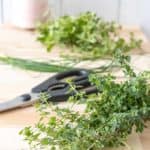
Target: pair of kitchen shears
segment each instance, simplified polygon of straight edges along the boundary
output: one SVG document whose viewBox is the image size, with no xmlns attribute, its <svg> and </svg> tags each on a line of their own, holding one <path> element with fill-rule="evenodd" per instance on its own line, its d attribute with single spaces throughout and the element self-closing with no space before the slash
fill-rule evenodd
<svg viewBox="0 0 150 150">
<path fill-rule="evenodd" d="M 0 104 L 0 112 L 1 112 L 17 108 L 29 106 L 39 101 L 40 95 L 40 94 L 45 92 L 48 96 L 48 101 L 53 102 L 58 102 L 67 101 L 69 97 L 74 95 L 76 94 L 74 91 L 70 90 L 70 84 L 65 80 L 69 78 L 70 79 L 72 84 L 75 85 L 75 90 L 82 90 L 87 94 L 95 93 L 97 91 L 95 87 L 90 84 L 88 77 L 89 79 L 89 73 L 87 70 L 81 69 L 76 69 L 70 71 L 59 73 L 49 78 L 43 82 L 33 88 L 32 88 L 30 92 L 19 96 L 9 101 L 8 101 L 1 103 Z"/>
</svg>

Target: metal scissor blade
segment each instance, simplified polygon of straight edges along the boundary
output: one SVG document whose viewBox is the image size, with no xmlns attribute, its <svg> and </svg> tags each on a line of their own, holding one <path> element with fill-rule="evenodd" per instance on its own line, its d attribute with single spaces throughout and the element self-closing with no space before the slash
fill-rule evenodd
<svg viewBox="0 0 150 150">
<path fill-rule="evenodd" d="M 4 102 L 0 103 L 0 112 L 6 111 L 12 109 L 14 109 L 20 107 L 24 107 L 29 106 L 33 104 L 37 101 L 38 101 L 39 97 L 39 94 L 32 93 L 30 94 L 25 94 L 17 97 L 9 101 Z"/>
</svg>

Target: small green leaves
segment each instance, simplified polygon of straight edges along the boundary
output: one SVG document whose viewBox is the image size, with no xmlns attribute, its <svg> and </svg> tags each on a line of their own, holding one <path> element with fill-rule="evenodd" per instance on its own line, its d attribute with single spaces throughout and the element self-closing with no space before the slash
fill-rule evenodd
<svg viewBox="0 0 150 150">
<path fill-rule="evenodd" d="M 93 85 L 97 87 L 98 92 L 97 94 L 87 95 L 85 93 L 81 93 L 75 90 L 75 86 L 70 82 L 72 91 L 76 92 L 76 96 L 71 96 L 71 100 L 72 106 L 65 108 L 60 108 L 57 106 L 48 104 L 45 95 L 41 95 L 42 102 L 41 107 L 39 105 L 37 108 L 42 118 L 34 127 L 26 127 L 19 133 L 23 135 L 30 145 L 36 149 L 40 146 L 41 149 L 50 150 L 56 149 L 61 150 L 97 150 L 105 148 L 110 147 L 126 146 L 125 142 L 129 134 L 131 134 L 133 129 L 137 132 L 142 132 L 146 126 L 145 125 L 146 121 L 150 120 L 150 86 L 147 81 L 149 78 L 149 72 L 139 73 L 141 74 L 136 75 L 129 65 L 130 58 L 128 56 L 122 55 L 121 51 L 117 50 L 115 54 L 115 60 L 124 71 L 128 77 L 125 81 L 120 83 L 116 83 L 116 78 L 110 74 L 102 75 L 92 74 L 89 76 L 89 80 Z M 74 110 L 71 108 L 75 105 L 79 106 L 77 101 L 81 101 L 84 102 L 85 106 L 84 110 L 80 112 L 79 110 Z M 47 111 L 50 107 L 55 115 L 44 113 L 43 112 Z"/>
<path fill-rule="evenodd" d="M 130 77 L 136 77 L 136 74 L 135 73 L 129 64 L 130 60 L 130 56 L 126 55 L 123 55 L 121 50 L 119 49 L 118 48 L 114 54 L 114 61 L 119 64 L 119 65 L 123 70 L 125 74 L 126 75 Z"/>
<path fill-rule="evenodd" d="M 120 26 L 113 22 L 107 22 L 100 18 L 94 13 L 90 12 L 85 12 L 75 17 L 71 16 L 64 16 L 54 21 L 48 22 L 44 24 L 41 24 L 38 28 L 38 34 L 39 32 L 38 40 L 46 47 L 49 52 L 55 44 L 62 44 L 67 46 L 68 47 L 72 47 L 73 51 L 73 52 L 78 53 L 81 55 L 81 59 L 96 59 L 105 56 L 105 55 L 110 56 L 117 50 L 115 49 L 120 49 L 123 51 L 121 52 L 126 52 L 132 49 L 136 48 L 140 48 L 141 44 L 141 40 L 136 40 L 132 32 L 130 35 L 129 43 L 117 33 L 120 28 Z M 88 51 L 88 56 L 87 54 Z"/>
<path fill-rule="evenodd" d="M 50 141 L 50 139 L 48 138 L 43 138 L 43 140 L 42 138 L 40 142 L 41 144 L 41 145 L 45 146 L 43 145 L 49 145 Z"/>
<path fill-rule="evenodd" d="M 19 134 L 23 134 L 27 136 L 33 135 L 32 134 L 32 133 L 30 129 L 32 128 L 29 127 L 25 127 L 23 131 L 22 129 L 19 133 Z"/>
<path fill-rule="evenodd" d="M 50 118 L 48 123 L 51 125 L 54 125 L 55 127 L 56 123 L 56 117 L 54 116 Z"/>
</svg>

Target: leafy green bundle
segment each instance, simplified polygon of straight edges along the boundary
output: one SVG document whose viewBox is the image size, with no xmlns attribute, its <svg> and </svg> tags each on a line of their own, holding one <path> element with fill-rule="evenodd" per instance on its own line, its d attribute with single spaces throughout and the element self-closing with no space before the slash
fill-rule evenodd
<svg viewBox="0 0 150 150">
<path fill-rule="evenodd" d="M 48 51 L 50 51 L 53 46 L 57 44 L 62 44 L 68 47 L 69 47 L 73 48 L 74 52 L 78 52 L 83 55 L 81 55 L 83 60 L 84 59 L 95 59 L 103 56 L 106 55 L 108 56 L 114 53 L 116 49 L 120 49 L 124 52 L 126 52 L 134 48 L 139 48 L 141 44 L 141 40 L 137 40 L 135 39 L 133 34 L 131 33 L 129 42 L 126 42 L 124 38 L 120 37 L 118 33 L 116 32 L 121 28 L 113 22 L 106 22 L 100 18 L 95 15 L 97 14 L 90 12 L 85 12 L 76 17 L 70 16 L 64 16 L 54 21 L 50 21 L 44 24 L 42 24 L 38 27 L 39 37 L 38 35 L 38 40 L 45 45 Z M 87 54 L 88 51 L 88 56 Z"/>
<path fill-rule="evenodd" d="M 71 102 L 73 102 L 72 106 L 68 108 L 62 108 L 48 104 L 45 97 L 42 97 L 42 101 L 47 103 L 41 105 L 39 103 L 37 108 L 41 114 L 41 118 L 37 124 L 33 127 L 26 127 L 20 132 L 34 149 L 49 149 L 53 150 L 57 149 L 62 150 L 98 150 L 102 149 L 106 147 L 113 147 L 124 146 L 128 136 L 132 132 L 133 128 L 138 132 L 142 132 L 145 126 L 145 122 L 150 119 L 150 88 L 149 81 L 150 77 L 148 72 L 140 73 L 137 76 L 134 72 L 130 67 L 128 63 L 129 57 L 123 55 L 118 51 L 116 55 L 115 55 L 117 63 L 121 65 L 126 76 L 126 81 L 119 83 L 115 82 L 116 78 L 109 74 L 97 76 L 96 74 L 92 74 L 89 79 L 92 84 L 96 86 L 99 92 L 96 94 L 91 95 L 87 95 L 83 92 L 78 92 L 76 96 L 70 98 Z M 82 112 L 76 111 L 72 109 L 75 105 L 81 103 L 81 102 L 85 104 L 85 108 Z M 57 114 L 52 116 L 46 108 L 50 108 Z M 72 86 L 71 90 L 74 90 L 74 86 Z M 45 118 L 47 121 L 46 123 Z"/>
</svg>

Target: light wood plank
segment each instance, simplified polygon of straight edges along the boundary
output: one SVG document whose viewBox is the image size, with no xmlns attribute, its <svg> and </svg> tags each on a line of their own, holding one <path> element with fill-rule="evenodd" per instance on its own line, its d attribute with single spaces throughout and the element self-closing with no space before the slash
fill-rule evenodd
<svg viewBox="0 0 150 150">
<path fill-rule="evenodd" d="M 139 24 L 139 19 L 140 21 L 139 14 L 139 0 L 119 0 L 121 1 L 120 4 L 120 11 L 119 22 L 122 24 L 131 25 L 135 25 Z"/>
<path fill-rule="evenodd" d="M 51 14 L 51 15 L 53 18 L 57 18 L 57 17 L 61 16 L 61 6 L 62 0 L 56 0 L 58 1 L 54 0 L 49 0 L 49 6 Z"/>
<path fill-rule="evenodd" d="M 12 9 L 12 0 L 3 0 L 3 22 L 6 23 L 10 23 L 11 19 Z"/>
<path fill-rule="evenodd" d="M 120 10 L 118 14 L 119 14 L 119 23 L 123 24 L 123 25 L 127 24 L 125 25 L 133 25 L 138 24 L 144 32 L 148 37 L 150 40 L 150 16 L 148 12 L 149 12 L 150 1 L 144 0 L 120 0 Z"/>
<path fill-rule="evenodd" d="M 139 14 L 140 20 L 139 25 L 140 23 L 141 27 L 145 33 L 149 38 L 150 40 L 150 17 L 149 13 L 150 5 L 150 1 L 146 0 L 139 0 L 139 10 L 140 16 Z"/>
<path fill-rule="evenodd" d="M 0 0 L 0 23 L 2 23 L 3 19 L 3 0 Z"/>
<path fill-rule="evenodd" d="M 118 16 L 117 18 L 118 8 L 118 0 L 91 0 L 93 1 L 89 0 L 63 0 L 63 4 L 62 8 L 63 14 L 69 14 L 73 15 L 77 14 L 81 12 L 90 11 L 92 11 L 96 13 L 100 16 L 107 20 L 117 20 Z"/>
</svg>

